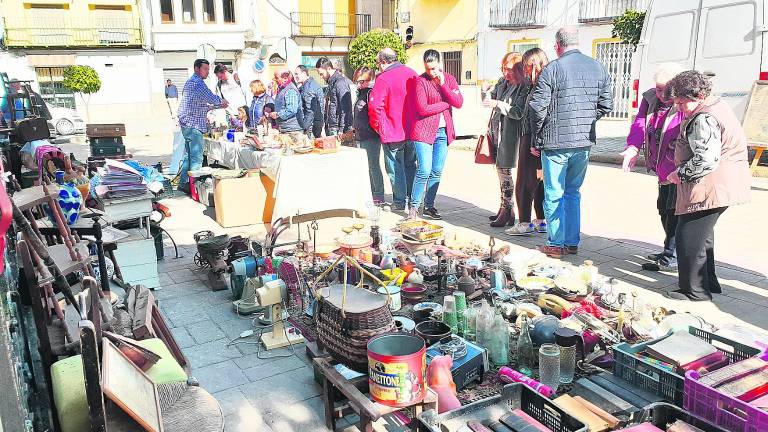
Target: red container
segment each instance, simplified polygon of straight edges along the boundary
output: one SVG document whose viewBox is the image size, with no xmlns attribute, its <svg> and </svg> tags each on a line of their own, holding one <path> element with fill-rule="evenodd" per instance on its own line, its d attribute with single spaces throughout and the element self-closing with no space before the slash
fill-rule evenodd
<svg viewBox="0 0 768 432">
<path fill-rule="evenodd" d="M 426 394 L 426 347 L 423 339 L 419 336 L 402 333 L 388 333 L 370 339 L 367 346 L 369 369 L 369 391 L 375 401 L 388 406 L 403 407 L 419 403 L 423 400 Z"/>
<path fill-rule="evenodd" d="M 189 180 L 190 196 L 194 201 L 199 202 L 200 202 L 200 199 L 198 195 L 197 190 L 195 183 L 196 183 L 196 178 L 190 175 L 188 177 Z"/>
</svg>

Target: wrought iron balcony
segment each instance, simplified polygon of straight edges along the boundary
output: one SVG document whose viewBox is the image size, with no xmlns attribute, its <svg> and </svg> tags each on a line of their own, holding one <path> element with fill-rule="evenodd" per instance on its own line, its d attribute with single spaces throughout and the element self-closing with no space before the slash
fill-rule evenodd
<svg viewBox="0 0 768 432">
<path fill-rule="evenodd" d="M 46 23 L 45 19 L 38 19 L 28 21 L 27 23 L 6 21 L 5 36 L 5 45 L 12 48 L 49 47 L 116 47 L 141 46 L 143 41 L 141 30 L 137 23 L 126 20 L 100 20 L 82 25 L 74 20 L 57 20 Z"/>
<path fill-rule="evenodd" d="M 547 13 L 549 4 L 549 0 L 491 0 L 490 9 L 490 19 L 489 26 L 493 28 L 535 28 L 547 26 Z"/>
<path fill-rule="evenodd" d="M 609 22 L 622 15 L 629 10 L 646 11 L 648 6 L 649 0 L 580 0 L 579 22 L 584 23 L 594 23 Z"/>
<path fill-rule="evenodd" d="M 322 13 L 309 12 L 291 12 L 292 32 L 292 36 L 340 37 L 353 37 L 371 30 L 371 14 L 365 14 Z"/>
</svg>

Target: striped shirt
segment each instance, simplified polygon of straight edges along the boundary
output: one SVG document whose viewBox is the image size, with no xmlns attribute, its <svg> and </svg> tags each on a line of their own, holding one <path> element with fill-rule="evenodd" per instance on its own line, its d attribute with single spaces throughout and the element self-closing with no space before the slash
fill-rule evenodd
<svg viewBox="0 0 768 432">
<path fill-rule="evenodd" d="M 182 128 L 192 128 L 200 130 L 202 132 L 207 132 L 208 128 L 207 115 L 208 111 L 220 107 L 222 103 L 222 99 L 214 94 L 207 86 L 203 79 L 195 73 L 187 81 L 184 86 L 181 100 L 178 112 L 179 123 Z"/>
</svg>

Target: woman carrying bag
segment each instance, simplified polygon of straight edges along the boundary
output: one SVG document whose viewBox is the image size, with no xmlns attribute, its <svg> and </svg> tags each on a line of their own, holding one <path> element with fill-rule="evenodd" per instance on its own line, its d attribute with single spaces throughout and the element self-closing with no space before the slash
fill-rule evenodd
<svg viewBox="0 0 768 432">
<path fill-rule="evenodd" d="M 501 68 L 504 75 L 491 91 L 485 84 L 483 90 L 483 106 L 493 108 L 489 131 L 491 149 L 495 146 L 495 164 L 499 178 L 501 194 L 501 204 L 498 213 L 492 217 L 491 227 L 515 226 L 515 221 L 513 197 L 514 193 L 514 184 L 513 169 L 517 166 L 518 152 L 522 130 L 522 120 L 530 88 L 523 78 L 522 67 L 522 54 L 515 52 L 509 52 L 502 58 Z"/>
</svg>

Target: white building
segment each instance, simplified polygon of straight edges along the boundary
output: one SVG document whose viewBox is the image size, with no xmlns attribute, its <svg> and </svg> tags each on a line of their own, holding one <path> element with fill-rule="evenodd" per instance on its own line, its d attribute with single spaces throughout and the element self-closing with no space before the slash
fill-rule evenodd
<svg viewBox="0 0 768 432">
<path fill-rule="evenodd" d="M 511 51 L 523 52 L 534 47 L 542 48 L 551 60 L 556 57 L 554 48 L 556 31 L 563 26 L 571 25 L 578 27 L 581 52 L 596 58 L 605 65 L 614 82 L 614 112 L 609 117 L 623 119 L 629 118 L 631 107 L 631 70 L 632 46 L 622 43 L 620 39 L 612 37 L 613 19 L 628 10 L 646 10 L 648 0 L 478 0 L 478 75 L 481 80 L 496 80 L 500 75 L 500 63 L 503 53 Z"/>
</svg>

